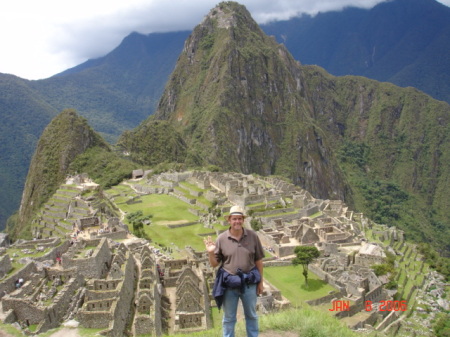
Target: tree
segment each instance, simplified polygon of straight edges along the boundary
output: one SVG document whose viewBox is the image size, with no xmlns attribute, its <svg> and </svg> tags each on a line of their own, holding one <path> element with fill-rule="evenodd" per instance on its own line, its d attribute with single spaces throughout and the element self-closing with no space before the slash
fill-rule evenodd
<svg viewBox="0 0 450 337">
<path fill-rule="evenodd" d="M 255 231 L 259 231 L 263 226 L 263 225 L 260 220 L 260 219 L 253 218 L 250 222 L 251 226 L 251 228 Z"/>
<path fill-rule="evenodd" d="M 305 278 L 305 283 L 307 287 L 308 285 L 308 265 L 316 258 L 320 256 L 320 253 L 318 249 L 314 246 L 297 246 L 294 251 L 296 256 L 292 261 L 293 266 L 302 265 L 303 269 L 303 275 Z"/>
<path fill-rule="evenodd" d="M 127 215 L 126 217 L 130 224 L 132 224 L 133 229 L 133 233 L 138 237 L 147 239 L 147 235 L 144 228 L 144 224 L 149 224 L 151 223 L 150 219 L 152 218 L 152 215 L 150 215 L 144 216 L 142 211 L 140 210 L 135 212 L 134 212 Z"/>
</svg>

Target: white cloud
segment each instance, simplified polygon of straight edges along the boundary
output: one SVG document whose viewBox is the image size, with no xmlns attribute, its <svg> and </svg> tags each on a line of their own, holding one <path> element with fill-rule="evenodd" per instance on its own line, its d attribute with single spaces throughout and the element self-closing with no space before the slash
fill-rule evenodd
<svg viewBox="0 0 450 337">
<path fill-rule="evenodd" d="M 117 46 L 123 38 L 133 31 L 144 33 L 189 30 L 199 23 L 203 18 L 220 0 L 170 0 L 80 0 L 71 2 L 58 0 L 17 0 L 0 2 L 0 42 L 2 49 L 0 56 L 0 73 L 11 73 L 24 78 L 33 79 L 45 78 L 81 63 L 88 59 L 104 55 Z M 302 13 L 315 14 L 320 11 L 338 10 L 346 6 L 352 5 L 367 8 L 385 0 L 323 0 L 319 1 L 303 0 L 243 0 L 239 3 L 244 4 L 258 23 L 262 23 L 278 19 L 288 19 Z M 441 0 L 449 6 L 450 0 Z"/>
</svg>

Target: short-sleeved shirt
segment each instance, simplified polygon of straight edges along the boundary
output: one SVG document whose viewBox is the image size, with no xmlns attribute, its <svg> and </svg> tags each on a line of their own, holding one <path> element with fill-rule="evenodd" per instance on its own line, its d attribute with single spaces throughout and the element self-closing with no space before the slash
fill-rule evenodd
<svg viewBox="0 0 450 337">
<path fill-rule="evenodd" d="M 238 241 L 232 237 L 229 229 L 219 235 L 216 241 L 215 257 L 219 263 L 222 263 L 222 267 L 229 273 L 235 275 L 238 269 L 242 270 L 243 272 L 247 273 L 256 266 L 254 262 L 264 258 L 264 251 L 261 243 L 255 231 L 248 229 L 243 229 L 244 231 L 240 240 Z"/>
</svg>

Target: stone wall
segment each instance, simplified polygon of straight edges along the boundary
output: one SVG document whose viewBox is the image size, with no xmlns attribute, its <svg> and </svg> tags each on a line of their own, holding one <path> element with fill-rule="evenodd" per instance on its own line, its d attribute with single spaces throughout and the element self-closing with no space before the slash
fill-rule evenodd
<svg viewBox="0 0 450 337">
<path fill-rule="evenodd" d="M 64 270 L 52 268 L 47 268 L 45 269 L 46 277 L 48 280 L 53 281 L 57 278 L 59 278 L 64 282 L 72 278 L 76 277 L 77 273 L 77 272 L 76 268 L 75 268 Z"/>
<path fill-rule="evenodd" d="M 371 301 L 374 303 L 378 302 L 385 299 L 385 295 L 384 294 L 382 285 L 380 285 L 369 292 L 365 294 L 364 301 Z"/>
<path fill-rule="evenodd" d="M 134 282 L 136 275 L 136 266 L 135 261 L 131 253 L 128 250 L 123 281 L 120 287 L 119 295 L 116 301 L 116 308 L 112 307 L 113 313 L 113 320 L 110 325 L 108 336 L 119 337 L 123 336 L 131 306 L 134 295 Z"/>
<path fill-rule="evenodd" d="M 181 194 L 181 192 L 177 192 L 176 189 L 172 195 L 185 202 L 186 203 L 193 205 L 197 204 L 196 203 L 196 199 L 195 198 L 191 198 L 187 197 L 186 196 Z"/>
<path fill-rule="evenodd" d="M 366 318 L 354 324 L 349 326 L 350 328 L 354 330 L 359 329 L 363 329 L 367 323 L 367 325 L 374 325 L 378 319 L 379 315 L 377 311 L 374 311 L 370 313 L 369 317 Z"/>
<path fill-rule="evenodd" d="M 210 295 L 209 297 L 210 292 L 208 288 L 207 278 L 204 271 L 203 271 L 202 276 L 202 290 L 204 295 L 203 300 L 204 298 L 204 302 L 203 304 L 205 313 L 205 321 L 206 329 L 208 330 L 213 328 L 213 323 L 211 315 L 211 306 Z"/>
<path fill-rule="evenodd" d="M 32 274 L 39 275 L 40 277 L 44 277 L 45 273 L 43 270 L 39 271 L 37 269 L 36 262 L 30 262 L 23 268 L 17 272 L 7 278 L 0 283 L 0 298 L 4 297 L 5 293 L 10 293 L 16 290 L 15 285 L 15 281 L 21 277 L 25 280 L 29 280 Z"/>
<path fill-rule="evenodd" d="M 112 253 L 108 245 L 106 238 L 102 238 L 95 249 L 91 257 L 85 258 L 71 258 L 67 253 L 62 255 L 62 265 L 64 269 L 72 268 L 76 267 L 83 276 L 87 278 L 91 278 L 95 279 L 102 278 L 105 274 L 109 268 L 112 258 Z M 89 246 L 99 241 L 95 241 L 85 242 Z"/>
<path fill-rule="evenodd" d="M 90 233 L 90 238 L 93 239 L 104 238 L 108 238 L 114 240 L 123 240 L 127 238 L 128 236 L 128 232 L 124 229 L 120 228 L 117 230 L 108 232 L 98 233 L 99 234 L 94 233 Z"/>
<path fill-rule="evenodd" d="M 2 300 L 3 310 L 6 312 L 10 310 L 14 311 L 15 316 L 17 321 L 21 321 L 26 323 L 28 325 L 39 324 L 46 320 L 47 316 L 46 311 L 44 307 L 40 307 L 30 306 L 29 301 L 21 298 L 20 299 L 16 298 L 4 297 Z"/>
<path fill-rule="evenodd" d="M 34 248 L 38 246 L 45 247 L 54 247 L 58 245 L 61 241 L 59 238 L 47 238 L 49 239 L 45 239 L 33 240 L 27 241 L 16 244 L 13 246 L 19 249 L 29 249 Z"/>
<path fill-rule="evenodd" d="M 57 257 L 61 257 L 64 253 L 66 253 L 70 246 L 70 242 L 66 240 L 61 245 L 57 246 L 49 252 L 46 254 L 40 257 L 34 258 L 35 261 L 41 262 L 50 260 L 55 262 Z M 60 239 L 58 238 L 56 242 L 59 244 L 60 243 Z"/>
<path fill-rule="evenodd" d="M 345 291 L 345 285 L 344 285 L 339 282 L 332 276 L 328 273 L 322 270 L 319 265 L 314 264 L 310 264 L 312 265 L 309 265 L 309 270 L 310 270 L 314 273 L 321 279 L 325 281 L 335 288 L 339 290 L 340 291 Z"/>
<path fill-rule="evenodd" d="M 70 278 L 52 300 L 52 304 L 48 306 L 37 305 L 36 296 L 40 292 L 40 288 L 35 286 L 42 277 L 31 285 L 28 290 L 24 288 L 28 286 L 26 281 L 24 286 L 16 291 L 18 293 L 16 298 L 14 293 L 10 296 L 6 296 L 2 299 L 3 311 L 13 310 L 17 321 L 26 322 L 27 325 L 38 324 L 38 328 L 36 330 L 36 334 L 41 333 L 60 325 L 61 321 L 73 299 L 73 294 L 84 284 L 84 279 L 82 275 L 75 275 L 75 277 Z"/>
<path fill-rule="evenodd" d="M 83 286 L 85 281 L 83 276 L 79 274 L 75 274 L 64 286 L 64 287 L 55 297 L 52 302 L 54 302 L 50 306 L 46 308 L 45 313 L 46 316 L 36 331 L 36 334 L 39 334 L 49 330 L 50 329 L 58 327 L 61 323 L 65 314 L 70 306 L 72 302 L 74 297 L 73 295 Z"/>
<path fill-rule="evenodd" d="M 399 318 L 399 313 L 395 311 L 391 311 L 384 319 L 376 328 L 376 330 L 381 331 L 384 329 L 393 322 Z"/>
<path fill-rule="evenodd" d="M 311 300 L 306 301 L 309 305 L 316 306 L 328 303 L 331 303 L 331 301 L 340 299 L 346 295 L 346 292 L 344 291 L 339 290 L 337 291 L 317 299 Z"/>
<path fill-rule="evenodd" d="M 190 177 L 192 176 L 192 172 L 176 172 L 172 173 L 162 173 L 161 176 L 165 179 L 170 181 L 177 182 L 185 181 Z"/>
<path fill-rule="evenodd" d="M 361 299 L 363 298 L 358 298 L 351 306 L 350 304 L 349 310 L 345 310 L 337 312 L 335 315 L 336 318 L 340 318 L 349 317 L 356 315 L 359 312 L 365 309 L 365 302 Z"/>
<path fill-rule="evenodd" d="M 110 336 L 119 337 L 123 336 L 123 334 L 131 306 L 131 302 L 134 296 L 134 288 L 136 264 L 131 252 L 127 251 L 123 267 L 123 279 L 117 280 L 94 280 L 90 282 L 89 289 L 86 295 L 86 301 L 83 306 L 82 310 L 78 311 L 77 318 L 82 326 L 89 328 L 107 328 L 102 334 Z"/>
<path fill-rule="evenodd" d="M 302 215 L 300 211 L 299 213 L 289 214 L 275 214 L 275 215 L 271 217 L 269 216 L 261 217 L 259 218 L 264 225 L 270 225 L 272 224 L 274 220 L 281 220 L 285 222 L 288 222 L 300 219 L 302 218 Z"/>
<path fill-rule="evenodd" d="M 2 278 L 10 271 L 12 267 L 11 260 L 9 256 L 10 255 L 4 255 L 0 257 L 0 279 Z"/>
<path fill-rule="evenodd" d="M 294 255 L 294 253 L 295 247 L 298 245 L 293 245 L 289 246 L 285 245 L 277 245 L 271 248 L 275 249 L 274 250 L 277 256 L 281 258 L 284 257 L 292 255 Z"/>
</svg>

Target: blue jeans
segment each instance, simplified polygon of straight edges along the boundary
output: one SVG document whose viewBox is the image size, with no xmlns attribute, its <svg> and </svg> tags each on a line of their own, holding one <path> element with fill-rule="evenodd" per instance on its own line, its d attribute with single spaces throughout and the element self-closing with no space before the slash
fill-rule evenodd
<svg viewBox="0 0 450 337">
<path fill-rule="evenodd" d="M 257 284 L 252 284 L 245 288 L 245 292 L 241 293 L 240 289 L 226 289 L 223 300 L 223 337 L 234 337 L 235 335 L 234 331 L 237 318 L 236 319 L 239 298 L 241 299 L 243 306 L 245 316 L 247 336 L 250 337 L 258 337 L 258 318 L 256 310 L 257 295 L 256 290 Z"/>
</svg>

